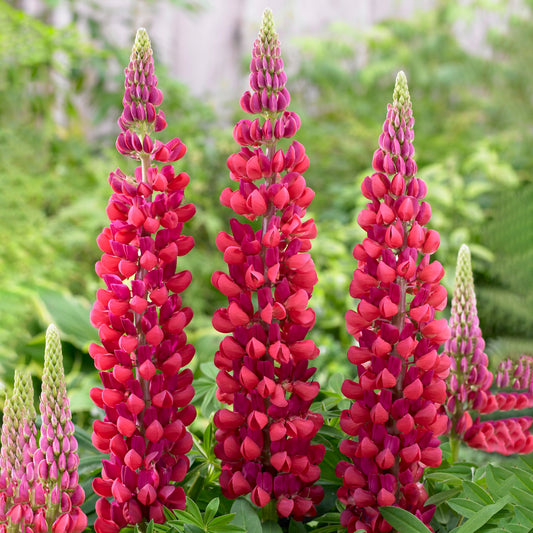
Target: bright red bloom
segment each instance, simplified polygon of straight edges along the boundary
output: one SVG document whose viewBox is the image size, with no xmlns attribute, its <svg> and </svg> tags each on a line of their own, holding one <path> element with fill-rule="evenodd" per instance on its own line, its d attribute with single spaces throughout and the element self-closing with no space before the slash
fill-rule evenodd
<svg viewBox="0 0 533 533">
<path fill-rule="evenodd" d="M 447 420 L 441 405 L 446 401 L 445 379 L 449 371 L 449 359 L 438 354 L 438 348 L 450 335 L 445 319 L 435 319 L 435 312 L 446 306 L 446 290 L 439 284 L 444 272 L 441 264 L 429 259 L 439 246 L 438 232 L 424 228 L 431 216 L 430 206 L 424 199 L 427 185 L 416 176 L 416 165 L 413 159 L 414 120 L 405 75 L 399 72 L 394 92 L 394 102 L 389 108 L 373 161 L 375 173 L 363 180 L 362 193 L 370 201 L 357 220 L 368 236 L 355 247 L 353 254 L 358 263 L 350 288 L 350 295 L 359 300 L 357 308 L 346 313 L 347 328 L 358 343 L 348 350 L 348 358 L 357 367 L 358 381 L 345 380 L 342 392 L 355 403 L 341 414 L 341 429 L 358 440 L 343 440 L 339 449 L 351 460 L 338 463 L 337 474 L 344 480 L 337 496 L 346 507 L 341 516 L 341 523 L 351 533 L 360 528 L 370 532 L 391 531 L 391 527 L 378 512 L 379 505 L 396 505 L 408 510 L 428 524 L 434 511 L 434 506 L 424 506 L 428 495 L 420 482 L 425 466 L 438 466 L 442 460 L 437 436 L 446 431 Z"/>
<path fill-rule="evenodd" d="M 165 127 L 164 115 L 154 109 L 163 101 L 153 69 L 152 49 L 145 30 L 139 29 L 130 62 L 126 70 L 124 110 L 119 123 L 123 131 L 116 142 L 118 150 L 142 162 L 132 177 L 117 169 L 109 179 L 113 192 L 107 210 L 110 222 L 96 240 L 104 255 L 96 265 L 96 271 L 106 284 L 106 289 L 99 289 L 91 315 L 92 324 L 98 328 L 102 345 L 91 344 L 89 351 L 101 376 L 103 387 L 91 390 L 91 398 L 105 413 L 105 418 L 94 422 L 93 443 L 97 449 L 111 456 L 103 462 L 102 477 L 94 479 L 93 488 L 101 498 L 97 503 L 96 533 L 104 533 L 153 519 L 159 523 L 164 522 L 163 507 L 184 509 L 185 493 L 175 483 L 183 480 L 190 464 L 185 454 L 192 448 L 192 437 L 186 428 L 195 418 L 195 409 L 190 403 L 194 394 L 191 369 L 184 369 L 195 353 L 183 330 L 193 317 L 191 309 L 183 306 L 180 294 L 191 283 L 190 271 L 176 272 L 177 258 L 188 253 L 194 244 L 193 238 L 182 234 L 183 224 L 194 215 L 195 206 L 183 203 L 184 190 L 189 181 L 187 173 L 176 174 L 172 165 L 150 166 L 150 161 L 175 161 L 184 155 L 185 147 L 178 138 L 164 145 L 149 138 L 150 134 Z"/>
<path fill-rule="evenodd" d="M 294 140 L 285 152 L 275 147 L 278 140 L 292 137 L 300 127 L 300 119 L 296 114 L 285 110 L 290 100 L 277 37 L 274 29 L 271 11 L 266 10 L 260 33 L 252 52 L 250 83 L 253 91 L 244 93 L 240 103 L 246 112 L 262 114 L 261 119 L 239 121 L 234 129 L 234 138 L 243 148 L 228 158 L 229 176 L 240 184 L 236 190 L 228 188 L 221 193 L 221 203 L 250 220 L 260 218 L 260 229 L 256 231 L 248 224 L 231 219 L 231 234 L 222 232 L 217 237 L 217 245 L 229 266 L 228 273 L 214 272 L 212 279 L 214 286 L 228 297 L 228 306 L 216 311 L 213 318 L 214 329 L 227 334 L 215 356 L 215 364 L 219 369 L 217 398 L 233 407 L 219 410 L 213 419 L 217 427 L 215 452 L 222 462 L 220 484 L 224 495 L 232 499 L 250 492 L 252 501 L 261 508 L 274 500 L 279 516 L 299 519 L 316 514 L 315 506 L 323 497 L 322 488 L 314 485 L 320 475 L 319 465 L 324 455 L 324 446 L 310 444 L 323 422 L 322 417 L 308 409 L 319 391 L 318 383 L 310 381 L 316 369 L 307 366 L 319 353 L 313 341 L 304 338 L 315 322 L 315 314 L 307 305 L 317 278 L 309 250 L 316 231 L 313 220 L 304 220 L 306 209 L 314 195 L 302 176 L 309 164 L 303 145 Z"/>
</svg>

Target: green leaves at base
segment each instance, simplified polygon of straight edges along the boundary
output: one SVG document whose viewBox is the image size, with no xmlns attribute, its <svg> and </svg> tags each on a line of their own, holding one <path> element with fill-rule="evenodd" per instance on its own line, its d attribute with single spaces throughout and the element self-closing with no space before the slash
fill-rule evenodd
<svg viewBox="0 0 533 533">
<path fill-rule="evenodd" d="M 232 504 L 231 511 L 235 515 L 231 523 L 231 524 L 241 528 L 248 533 L 262 533 L 263 530 L 256 509 L 244 499 L 238 499 Z"/>
<path fill-rule="evenodd" d="M 401 508 L 391 506 L 379 507 L 382 515 L 392 527 L 396 529 L 400 533 L 428 533 L 430 530 L 425 524 L 411 513 Z"/>
<path fill-rule="evenodd" d="M 192 499 L 187 498 L 186 510 L 175 510 L 171 511 L 165 508 L 165 514 L 167 521 L 163 524 L 150 524 L 154 533 L 169 533 L 173 532 L 186 533 L 246 533 L 248 530 L 232 523 L 235 517 L 234 513 L 216 516 L 220 502 L 218 498 L 215 498 L 209 502 L 203 514 L 203 516 L 197 504 Z"/>
</svg>

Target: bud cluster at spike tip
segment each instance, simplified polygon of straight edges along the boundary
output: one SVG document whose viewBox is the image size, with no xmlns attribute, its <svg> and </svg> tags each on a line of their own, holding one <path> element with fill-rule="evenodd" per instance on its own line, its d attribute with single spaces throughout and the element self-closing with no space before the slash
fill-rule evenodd
<svg viewBox="0 0 533 533">
<path fill-rule="evenodd" d="M 314 194 L 301 175 L 308 167 L 309 162 L 302 145 L 295 141 L 284 151 L 275 147 L 280 138 L 293 136 L 301 125 L 296 113 L 284 111 L 289 99 L 277 37 L 274 31 L 271 12 L 266 10 L 262 28 L 253 48 L 251 70 L 252 95 L 246 92 L 241 102 L 246 112 L 263 114 L 254 120 L 241 120 L 234 129 L 234 138 L 243 148 L 228 158 L 229 176 L 240 184 L 236 190 L 226 188 L 221 195 L 221 203 L 250 220 L 260 219 L 261 229 L 254 231 L 248 223 L 231 220 L 231 233 L 221 232 L 217 238 L 217 245 L 228 265 L 228 273 L 217 271 L 212 276 L 213 285 L 228 298 L 228 306 L 215 312 L 212 323 L 217 331 L 227 334 L 215 356 L 215 365 L 219 368 L 217 398 L 233 408 L 220 409 L 215 415 L 216 437 L 215 453 L 222 463 L 220 483 L 224 496 L 234 498 L 250 493 L 252 502 L 258 506 L 275 505 L 278 516 L 299 519 L 317 514 L 315 505 L 323 499 L 323 489 L 317 485 L 325 447 L 310 443 L 323 423 L 322 416 L 308 409 L 319 391 L 319 384 L 311 380 L 316 369 L 307 365 L 319 354 L 314 342 L 305 338 L 315 321 L 315 314 L 307 305 L 318 278 L 309 252 L 316 230 L 313 220 L 302 220 Z"/>
<path fill-rule="evenodd" d="M 513 381 L 514 392 L 501 392 L 493 393 L 489 390 L 493 382 L 493 375 L 488 368 L 489 360 L 484 350 L 485 344 L 478 320 L 470 251 L 467 245 L 461 245 L 458 255 L 455 284 L 450 320 L 451 337 L 445 344 L 445 354 L 449 356 L 451 363 L 451 370 L 448 380 L 449 396 L 446 405 L 451 425 L 449 430 L 452 437 L 460 438 L 471 447 L 507 455 L 515 453 L 530 453 L 533 449 L 533 437 L 529 431 L 533 418 L 523 417 L 480 422 L 479 418 L 473 421 L 472 412 L 476 411 L 482 414 L 533 407 L 533 394 L 531 389 L 520 393 L 519 389 L 530 389 L 531 385 L 529 380 L 523 379 L 528 377 L 529 362 L 528 358 L 522 359 L 517 367 L 516 374 L 518 378 Z M 497 386 L 507 386 L 510 380 L 501 371 Z M 509 362 L 503 362 L 504 366 L 509 367 Z"/>
<path fill-rule="evenodd" d="M 187 254 L 195 244 L 193 238 L 182 234 L 183 225 L 195 214 L 195 205 L 182 203 L 189 176 L 183 172 L 176 174 L 172 165 L 150 166 L 150 160 L 175 161 L 185 154 L 185 146 L 178 138 L 164 145 L 158 141 L 147 140 L 151 131 L 160 131 L 165 126 L 162 112 L 154 113 L 153 108 L 161 103 L 162 95 L 156 85 L 150 41 L 142 28 L 137 34 L 130 64 L 126 70 L 124 111 L 119 123 L 124 130 L 117 142 L 118 150 L 142 161 L 132 177 L 118 169 L 110 174 L 109 181 L 113 191 L 107 209 L 110 223 L 96 239 L 103 254 L 95 270 L 106 285 L 97 291 L 97 298 L 91 313 L 91 322 L 98 330 L 101 344 L 91 344 L 89 351 L 100 374 L 103 387 L 91 389 L 91 399 L 106 413 L 104 418 L 93 423 L 93 443 L 98 450 L 109 455 L 103 462 L 102 475 L 94 480 L 93 488 L 100 497 L 96 504 L 95 533 L 116 533 L 124 527 L 153 520 L 158 523 L 164 522 L 163 508 L 185 509 L 185 493 L 177 484 L 183 480 L 190 466 L 186 453 L 192 448 L 192 437 L 187 429 L 197 414 L 190 402 L 194 395 L 192 370 L 185 368 L 194 357 L 194 347 L 188 343 L 184 328 L 192 318 L 192 309 L 183 305 L 181 294 L 193 279 L 189 270 L 177 271 L 178 258 Z M 129 152 L 120 143 L 131 135 L 135 149 Z"/>
<path fill-rule="evenodd" d="M 137 31 L 136 38 L 129 63 L 125 70 L 125 76 L 123 104 L 123 111 L 118 123 L 122 131 L 118 136 L 116 143 L 117 150 L 122 154 L 138 159 L 140 154 L 149 154 L 151 159 L 161 162 L 172 162 L 181 158 L 185 152 L 185 147 L 177 137 L 165 144 L 158 140 L 152 140 L 151 133 L 162 131 L 167 126 L 164 113 L 156 109 L 162 104 L 163 96 L 161 90 L 157 88 L 157 78 L 154 72 L 153 54 L 150 40 L 146 31 L 142 28 Z"/>
<path fill-rule="evenodd" d="M 438 354 L 438 348 L 450 337 L 446 319 L 435 319 L 435 311 L 444 309 L 447 301 L 446 289 L 439 283 L 444 274 L 442 264 L 429 258 L 440 244 L 438 232 L 425 227 L 431 216 L 430 205 L 425 201 L 426 185 L 416 175 L 416 165 L 413 158 L 414 121 L 405 74 L 399 72 L 393 96 L 373 160 L 374 173 L 363 180 L 361 190 L 370 203 L 359 213 L 358 222 L 367 234 L 362 243 L 355 246 L 353 254 L 358 263 L 350 287 L 351 296 L 359 300 L 357 308 L 346 313 L 347 329 L 358 343 L 348 350 L 348 360 L 357 367 L 358 380 L 345 379 L 341 392 L 354 403 L 341 414 L 341 429 L 356 440 L 344 439 L 339 448 L 350 460 L 338 463 L 337 472 L 343 484 L 336 494 L 346 507 L 341 516 L 341 524 L 351 533 L 360 528 L 368 532 L 392 531 L 391 527 L 380 514 L 378 507 L 392 505 L 406 509 L 429 525 L 435 506 L 426 506 L 427 493 L 421 481 L 424 468 L 438 466 L 442 460 L 438 436 L 446 431 L 448 419 L 442 407 L 446 400 L 446 378 L 449 372 L 449 358 Z"/>
</svg>

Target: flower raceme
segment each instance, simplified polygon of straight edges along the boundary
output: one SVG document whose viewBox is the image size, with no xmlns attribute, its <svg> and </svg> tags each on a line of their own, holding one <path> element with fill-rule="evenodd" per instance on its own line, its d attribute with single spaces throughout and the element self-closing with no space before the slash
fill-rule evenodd
<svg viewBox="0 0 533 533">
<path fill-rule="evenodd" d="M 0 531 L 4 533 L 79 533 L 87 527 L 87 517 L 80 508 L 84 500 L 84 491 L 78 483 L 78 462 L 77 446 L 65 384 L 61 346 L 58 329 L 52 325 L 47 329 L 40 409 L 42 422 L 38 447 L 32 382 L 29 373 L 15 372 L 14 394 L 6 403 L 4 411 L 4 423 L 2 429 L 2 449 L 0 463 Z"/>
<path fill-rule="evenodd" d="M 401 71 L 397 77 L 393 96 L 373 160 L 374 174 L 364 179 L 361 190 L 370 203 L 359 213 L 358 222 L 368 236 L 354 248 L 353 254 L 358 263 L 350 288 L 351 296 L 360 300 L 355 311 L 351 310 L 346 313 L 347 329 L 358 343 L 348 350 L 348 360 L 357 367 L 358 381 L 345 380 L 341 391 L 354 402 L 341 416 L 341 427 L 349 436 L 358 437 L 357 441 L 349 439 L 342 441 L 340 449 L 350 460 L 339 463 L 336 471 L 344 483 L 338 491 L 339 500 L 347 506 L 341 516 L 341 523 L 351 533 L 360 528 L 368 532 L 391 531 L 391 527 L 380 514 L 378 506 L 396 505 L 408 510 L 428 525 L 434 511 L 434 506 L 425 506 L 427 494 L 420 480 L 426 466 L 438 466 L 442 460 L 438 436 L 446 431 L 448 420 L 442 406 L 446 400 L 446 378 L 449 371 L 449 357 L 438 354 L 438 348 L 450 337 L 446 319 L 435 319 L 435 311 L 445 309 L 447 298 L 446 289 L 439 283 L 445 272 L 440 262 L 430 260 L 440 243 L 438 232 L 425 227 L 431 216 L 430 206 L 425 200 L 426 184 L 415 175 L 417 169 L 413 157 L 414 119 L 405 75 Z"/>
<path fill-rule="evenodd" d="M 192 448 L 192 438 L 186 427 L 194 420 L 196 412 L 190 402 L 194 394 L 191 369 L 184 369 L 194 356 L 194 347 L 188 343 L 184 328 L 192 318 L 191 308 L 182 306 L 181 294 L 191 282 L 191 274 L 187 270 L 176 272 L 177 258 L 188 253 L 194 245 L 194 238 L 182 234 L 183 224 L 195 214 L 194 205 L 183 203 L 184 190 L 190 180 L 185 172 L 176 174 L 172 165 L 154 166 L 151 161 L 166 163 L 180 159 L 186 152 L 184 144 L 176 138 L 164 144 L 150 136 L 166 126 L 163 112 L 156 109 L 162 103 L 162 93 L 157 87 L 150 41 L 145 30 L 141 28 L 137 33 L 129 65 L 125 70 L 125 91 L 122 115 L 118 122 L 122 130 L 116 144 L 118 151 L 140 162 L 132 177 L 118 169 L 110 174 L 109 181 L 113 191 L 107 210 L 110 222 L 96 240 L 104 255 L 96 265 L 96 271 L 107 287 L 99 290 L 91 315 L 92 324 L 98 328 L 101 344 L 92 344 L 89 351 L 100 374 L 103 387 L 91 390 L 91 398 L 105 413 L 105 418 L 94 422 L 93 443 L 97 449 L 111 456 L 103 462 L 102 477 L 94 479 L 93 489 L 101 497 L 96 504 L 98 517 L 95 523 L 96 533 L 114 533 L 126 526 L 154 520 L 159 523 L 164 521 L 163 507 L 184 509 L 185 493 L 175 483 L 183 480 L 190 464 L 185 454 Z"/>
<path fill-rule="evenodd" d="M 84 501 L 84 492 L 78 482 L 78 470 L 79 459 L 77 451 L 78 446 L 74 434 L 74 429 L 66 390 L 61 345 L 59 332 L 54 325 L 49 325 L 46 335 L 46 344 L 40 403 L 41 421 L 39 447 L 33 455 L 33 464 L 37 483 L 34 500 L 45 507 L 45 518 L 53 533 L 79 533 L 85 530 L 87 523 L 87 517 L 80 508 Z"/>
<path fill-rule="evenodd" d="M 43 511 L 32 505 L 32 497 L 34 477 L 33 456 L 37 448 L 36 440 L 37 434 L 35 423 L 36 414 L 33 404 L 33 387 L 30 374 L 16 371 L 12 396 L 7 398 L 4 405 L 1 438 L 2 448 L 0 454 L 0 533 L 14 533 L 20 531 L 47 531 L 47 526 L 43 521 Z"/>
<path fill-rule="evenodd" d="M 481 422 L 478 417 L 474 422 L 471 413 L 488 414 L 498 411 L 507 411 L 533 407 L 533 385 L 530 380 L 531 358 L 523 356 L 514 369 L 513 387 L 516 391 L 491 393 L 490 388 L 493 383 L 493 375 L 488 368 L 489 360 L 484 351 L 485 344 L 479 324 L 471 263 L 470 249 L 462 244 L 458 255 L 455 284 L 450 320 L 451 338 L 446 342 L 445 352 L 451 359 L 451 372 L 449 378 L 449 396 L 446 406 L 450 419 L 450 437 L 455 460 L 458 453 L 457 441 L 462 440 L 471 447 L 507 455 L 515 453 L 530 453 L 533 449 L 533 436 L 529 432 L 533 419 L 529 417 L 508 418 L 495 421 L 489 420 Z M 513 368 L 513 363 L 509 360 L 503 362 L 495 384 L 499 387 L 506 387 L 510 384 L 509 370 Z"/>
<path fill-rule="evenodd" d="M 239 121 L 233 131 L 235 141 L 243 147 L 227 159 L 231 179 L 239 183 L 237 189 L 226 188 L 221 195 L 221 203 L 250 220 L 259 220 L 260 228 L 255 231 L 250 224 L 231 219 L 231 233 L 220 232 L 216 242 L 228 266 L 228 273 L 217 271 L 212 276 L 213 285 L 228 298 L 228 306 L 215 312 L 213 322 L 215 329 L 227 334 L 215 356 L 215 364 L 219 369 L 217 398 L 233 408 L 218 410 L 213 421 L 217 427 L 215 453 L 222 462 L 220 483 L 224 496 L 234 498 L 249 493 L 256 506 L 275 505 L 278 516 L 299 519 L 316 514 L 315 505 L 323 498 L 323 490 L 314 484 L 320 477 L 319 465 L 324 455 L 324 446 L 310 444 L 323 422 L 322 417 L 308 409 L 319 391 L 319 384 L 310 380 L 316 369 L 307 366 L 319 353 L 313 341 L 304 339 L 316 319 L 308 304 L 317 277 L 309 251 L 316 232 L 313 220 L 302 220 L 314 195 L 302 176 L 309 164 L 302 145 L 294 140 L 285 152 L 277 147 L 278 141 L 293 137 L 301 125 L 297 114 L 286 110 L 290 100 L 277 35 L 274 30 L 271 11 L 267 10 L 252 52 L 250 83 L 252 90 L 244 93 L 240 104 L 247 113 L 260 114 L 260 118 Z"/>
</svg>

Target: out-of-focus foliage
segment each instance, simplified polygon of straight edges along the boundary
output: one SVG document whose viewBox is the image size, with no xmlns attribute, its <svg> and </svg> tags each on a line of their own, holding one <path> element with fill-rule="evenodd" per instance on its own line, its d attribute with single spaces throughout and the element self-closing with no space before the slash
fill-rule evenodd
<svg viewBox="0 0 533 533">
<path fill-rule="evenodd" d="M 365 201 L 358 188 L 365 175 L 372 172 L 370 165 L 385 115 L 385 103 L 390 100 L 390 88 L 397 70 L 404 70 L 408 77 L 415 118 L 415 145 L 418 175 L 426 181 L 433 214 L 430 224 L 440 232 L 442 244 L 436 256 L 446 268 L 445 283 L 451 294 L 457 250 L 463 242 L 472 248 L 477 283 L 489 310 L 482 314 L 481 324 L 490 343 L 502 343 L 501 336 L 517 335 L 517 330 L 502 324 L 505 305 L 514 306 L 533 285 L 529 268 L 522 278 L 522 291 L 517 293 L 500 279 L 513 276 L 516 269 L 524 267 L 513 259 L 526 249 L 531 218 L 524 207 L 529 205 L 525 189 L 531 175 L 524 172 L 533 162 L 528 144 L 531 128 L 524 123 L 533 111 L 528 81 L 529 72 L 520 78 L 531 52 L 524 42 L 533 42 L 533 27 L 530 10 L 525 18 L 511 19 L 510 31 L 492 39 L 499 51 L 488 58 L 466 52 L 456 37 L 456 24 L 466 17 L 473 20 L 479 8 L 474 4 L 460 7 L 450 2 L 438 2 L 435 9 L 418 13 L 412 20 L 389 19 L 360 34 L 345 26 L 332 27 L 331 38 L 300 40 L 302 61 L 297 92 L 293 92 L 293 106 L 303 114 L 301 136 L 312 161 L 306 177 L 317 193 L 314 203 L 319 232 L 314 257 L 318 267 L 319 281 L 312 302 L 318 313 L 315 336 L 325 355 L 320 364 L 326 364 L 329 371 L 338 370 L 346 350 L 346 338 L 343 315 L 347 307 L 346 288 L 356 263 L 348 254 L 361 237 L 355 218 Z M 508 238 L 510 230 L 499 235 L 508 262 L 500 262 L 500 252 L 489 228 L 500 228 L 499 215 L 504 219 L 502 193 L 506 192 L 514 202 L 508 213 L 523 230 L 520 243 Z M 521 306 L 512 313 L 511 322 L 522 325 L 520 346 L 532 348 L 533 330 L 530 319 L 522 320 L 529 307 Z M 517 97 L 530 112 L 515 106 L 500 105 L 503 91 L 510 95 L 522 91 Z M 504 15 L 504 3 L 491 2 L 495 14 Z M 500 284 L 500 292 L 489 293 Z"/>
</svg>

